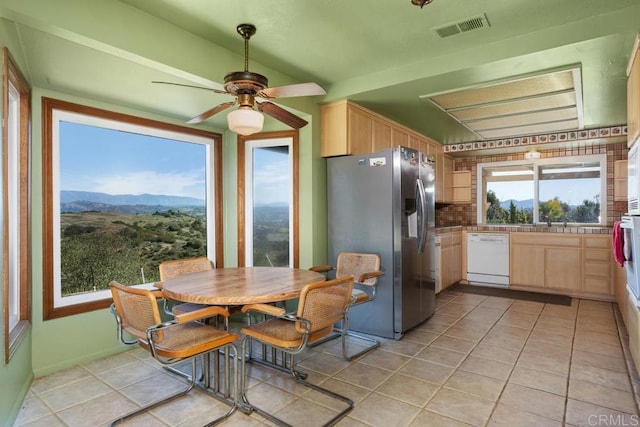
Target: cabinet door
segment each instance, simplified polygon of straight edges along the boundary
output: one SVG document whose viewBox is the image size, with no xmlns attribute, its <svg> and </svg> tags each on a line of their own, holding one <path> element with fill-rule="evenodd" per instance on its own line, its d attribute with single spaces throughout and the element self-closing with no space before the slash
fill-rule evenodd
<svg viewBox="0 0 640 427">
<path fill-rule="evenodd" d="M 391 124 L 381 119 L 375 118 L 373 120 L 373 133 L 372 148 L 373 152 L 376 152 L 392 147 L 391 140 Z"/>
<path fill-rule="evenodd" d="M 437 148 L 434 156 L 435 160 L 435 202 L 445 202 L 445 197 L 444 166 L 444 154 L 441 146 L 438 150 Z"/>
<path fill-rule="evenodd" d="M 628 135 L 627 139 L 629 148 L 640 136 L 640 50 L 638 46 L 640 42 L 640 36 L 638 36 L 632 53 L 631 66 L 628 77 L 627 88 L 627 116 Z"/>
<path fill-rule="evenodd" d="M 408 143 L 410 148 L 414 149 L 418 151 L 421 151 L 421 146 L 420 139 L 413 135 L 409 135 L 409 141 Z"/>
<path fill-rule="evenodd" d="M 371 116 L 365 112 L 351 106 L 348 111 L 348 128 L 349 154 L 362 154 L 371 153 L 372 147 L 372 130 L 373 121 Z"/>
<path fill-rule="evenodd" d="M 441 267 L 440 265 L 442 291 L 448 287 L 458 283 L 462 278 L 462 248 L 460 244 L 451 246 L 441 248 Z"/>
<path fill-rule="evenodd" d="M 614 201 L 627 201 L 627 172 L 628 160 L 619 160 L 614 162 Z"/>
<path fill-rule="evenodd" d="M 454 202 L 453 191 L 453 171 L 454 167 L 453 163 L 453 159 L 443 154 L 443 174 L 444 194 L 443 201 L 449 203 Z"/>
<path fill-rule="evenodd" d="M 452 171 L 453 201 L 454 203 L 471 202 L 471 171 Z"/>
<path fill-rule="evenodd" d="M 451 270 L 452 284 L 456 284 L 462 280 L 462 244 L 457 244 L 452 247 L 452 260 L 455 261 L 451 263 Z"/>
<path fill-rule="evenodd" d="M 545 278 L 544 270 L 545 254 L 544 247 L 534 246 L 516 245 L 512 244 L 510 252 L 510 282 L 514 285 L 543 287 Z"/>
<path fill-rule="evenodd" d="M 545 250 L 545 261 L 544 265 L 545 287 L 560 289 L 580 290 L 582 282 L 582 249 L 563 247 L 547 247 Z"/>
<path fill-rule="evenodd" d="M 321 108 L 321 142 L 322 140 L 321 154 L 323 157 L 338 156 L 348 154 L 347 129 L 347 105 L 345 101 L 339 103 L 324 105 Z"/>
<path fill-rule="evenodd" d="M 391 134 L 392 146 L 395 147 L 400 146 L 409 147 L 409 134 L 401 129 L 392 126 Z"/>
</svg>

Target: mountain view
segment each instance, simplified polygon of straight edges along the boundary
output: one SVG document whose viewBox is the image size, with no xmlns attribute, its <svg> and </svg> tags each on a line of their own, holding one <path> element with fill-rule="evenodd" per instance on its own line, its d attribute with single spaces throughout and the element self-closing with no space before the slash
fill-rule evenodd
<svg viewBox="0 0 640 427">
<path fill-rule="evenodd" d="M 598 223 L 600 220 L 600 204 L 597 197 L 593 200 L 584 200 L 582 204 L 578 205 L 570 204 L 564 202 L 557 196 L 552 199 L 543 202 L 539 202 L 538 209 L 539 221 L 563 222 L 572 223 Z M 494 192 L 490 190 L 487 193 L 487 198 L 488 206 L 486 214 L 486 221 L 490 224 L 529 224 L 533 223 L 533 215 L 534 199 L 518 200 L 511 199 L 503 201 L 500 201 Z"/>
<path fill-rule="evenodd" d="M 106 289 L 112 279 L 128 285 L 159 281 L 158 264 L 164 260 L 200 256 L 206 256 L 206 214 L 204 201 L 195 198 L 148 194 L 136 195 L 113 195 L 95 192 L 60 191 L 61 228 L 60 232 L 61 276 L 63 296 Z"/>
<path fill-rule="evenodd" d="M 500 202 L 500 206 L 504 209 L 509 209 L 511 204 L 511 202 L 513 202 L 517 209 L 528 209 L 532 211 L 533 207 L 534 199 L 518 200 L 511 199 L 504 201 Z"/>
<path fill-rule="evenodd" d="M 158 266 L 160 262 L 173 259 L 202 256 L 207 254 L 205 201 L 197 198 L 149 194 L 133 195 L 113 195 L 95 192 L 60 191 L 61 228 L 60 232 L 61 276 L 63 296 L 108 289 L 108 285 L 113 279 L 125 284 L 149 283 L 159 280 Z M 255 265 L 288 265 L 288 207 L 284 205 L 257 206 L 254 212 L 254 253 Z"/>
</svg>

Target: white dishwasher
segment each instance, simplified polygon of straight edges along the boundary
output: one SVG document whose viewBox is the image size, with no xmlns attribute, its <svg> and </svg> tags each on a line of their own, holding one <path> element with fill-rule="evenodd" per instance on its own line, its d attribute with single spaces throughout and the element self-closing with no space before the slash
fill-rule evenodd
<svg viewBox="0 0 640 427">
<path fill-rule="evenodd" d="M 509 235 L 504 233 L 467 233 L 467 279 L 471 284 L 486 285 L 509 286 Z"/>
</svg>

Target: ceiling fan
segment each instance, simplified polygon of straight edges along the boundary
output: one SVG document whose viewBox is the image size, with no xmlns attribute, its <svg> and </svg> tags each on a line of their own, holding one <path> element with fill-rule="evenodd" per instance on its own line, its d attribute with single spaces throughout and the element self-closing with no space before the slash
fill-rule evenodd
<svg viewBox="0 0 640 427">
<path fill-rule="evenodd" d="M 264 118 L 260 112 L 267 114 L 293 128 L 298 129 L 304 126 L 309 122 L 268 101 L 257 102 L 256 98 L 268 99 L 303 96 L 326 95 L 325 90 L 315 83 L 304 83 L 268 88 L 268 79 L 263 75 L 249 71 L 248 66 L 249 39 L 257 32 L 254 25 L 245 23 L 237 26 L 237 32 L 244 38 L 244 71 L 233 71 L 224 76 L 224 90 L 189 85 L 169 82 L 153 81 L 152 83 L 168 84 L 209 90 L 221 94 L 231 95 L 237 98 L 233 101 L 222 103 L 200 114 L 186 123 L 192 124 L 201 122 L 226 109 L 238 104 L 238 108 L 227 115 L 230 130 L 245 135 L 261 131 Z M 253 107 L 257 107 L 257 112 Z"/>
</svg>

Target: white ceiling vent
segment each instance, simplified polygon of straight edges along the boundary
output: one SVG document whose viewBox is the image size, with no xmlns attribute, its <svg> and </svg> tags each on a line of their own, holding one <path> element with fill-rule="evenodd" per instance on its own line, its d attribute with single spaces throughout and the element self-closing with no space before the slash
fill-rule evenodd
<svg viewBox="0 0 640 427">
<path fill-rule="evenodd" d="M 473 17 L 466 18 L 460 21 L 436 28 L 434 30 L 439 37 L 443 38 L 455 35 L 461 33 L 488 27 L 490 27 L 490 24 L 485 14 L 481 14 Z"/>
</svg>

